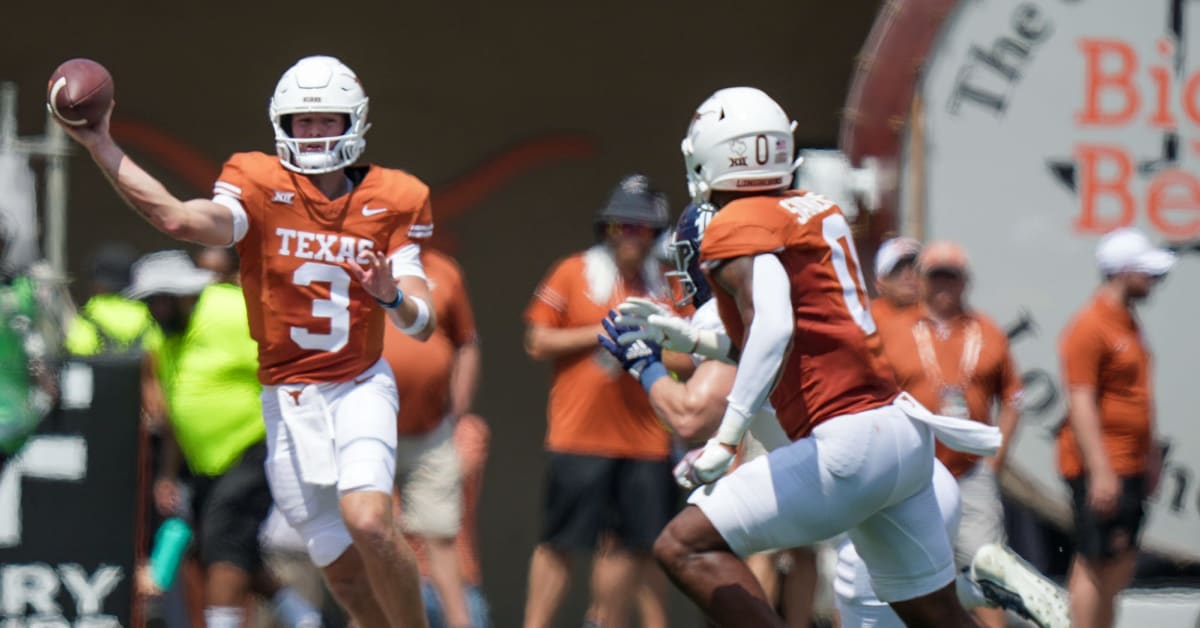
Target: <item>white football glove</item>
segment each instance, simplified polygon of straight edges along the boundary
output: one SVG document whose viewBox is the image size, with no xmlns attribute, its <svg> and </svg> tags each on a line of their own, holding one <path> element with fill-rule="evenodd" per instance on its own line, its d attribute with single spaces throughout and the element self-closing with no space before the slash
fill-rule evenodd
<svg viewBox="0 0 1200 628">
<path fill-rule="evenodd" d="M 690 491 L 699 486 L 709 484 L 717 480 L 727 472 L 735 457 L 735 451 L 729 446 L 714 438 L 708 440 L 703 447 L 691 451 L 674 467 L 673 474 L 678 484 L 683 488 Z"/>
<path fill-rule="evenodd" d="M 699 330 L 693 327 L 690 322 L 676 315 L 670 310 L 656 302 L 638 297 L 630 297 L 617 306 L 616 324 L 640 328 L 634 331 L 624 333 L 617 339 L 624 346 L 640 340 L 650 340 L 671 351 L 689 354 L 694 353 L 707 357 L 727 361 L 730 345 L 728 337 L 709 330 Z"/>
</svg>

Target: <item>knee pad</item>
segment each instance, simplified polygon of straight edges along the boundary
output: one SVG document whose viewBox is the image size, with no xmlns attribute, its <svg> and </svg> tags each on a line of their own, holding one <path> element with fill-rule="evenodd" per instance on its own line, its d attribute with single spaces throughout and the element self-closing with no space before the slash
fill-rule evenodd
<svg viewBox="0 0 1200 628">
<path fill-rule="evenodd" d="M 297 529 L 304 540 L 311 559 L 317 567 L 323 568 L 334 562 L 338 558 L 352 545 L 352 539 L 341 518 L 339 512 L 336 511 L 301 524 Z"/>
<path fill-rule="evenodd" d="M 395 482 L 395 450 L 379 440 L 371 439 L 359 439 L 347 445 L 339 455 L 339 474 L 337 488 L 339 493 L 352 492 L 362 490 L 373 490 L 391 493 Z"/>
</svg>

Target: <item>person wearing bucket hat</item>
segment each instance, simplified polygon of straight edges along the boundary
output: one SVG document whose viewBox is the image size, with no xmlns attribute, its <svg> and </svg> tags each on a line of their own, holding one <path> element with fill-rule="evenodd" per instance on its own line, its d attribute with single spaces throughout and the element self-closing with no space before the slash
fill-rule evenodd
<svg viewBox="0 0 1200 628">
<path fill-rule="evenodd" d="M 1111 626 L 1114 619 L 1114 598 L 1132 579 L 1138 552 L 1138 537 L 1144 518 L 1144 503 L 1157 487 L 1162 465 L 1161 452 L 1156 444 L 1150 353 L 1134 309 L 1138 303 L 1145 300 L 1176 263 L 1173 252 L 1154 246 L 1140 230 L 1125 227 L 1102 236 L 1094 254 L 1103 281 L 1092 297 L 1065 327 L 1059 342 L 1064 387 L 1068 396 L 1067 420 L 1058 436 L 1058 467 L 1071 490 L 1074 519 L 1073 540 L 1077 549 L 1068 578 L 1072 619 L 1080 625 Z"/>
<path fill-rule="evenodd" d="M 555 367 L 547 411 L 548 427 L 545 444 L 548 454 L 542 534 L 532 556 L 525 613 L 525 626 L 549 626 L 566 593 L 570 562 L 575 553 L 593 554 L 603 533 L 610 532 L 616 547 L 593 564 L 593 604 L 586 620 L 598 623 L 617 622 L 631 603 L 633 583 L 654 567 L 649 553 L 655 537 L 670 518 L 675 492 L 669 471 L 670 436 L 657 419 L 638 382 L 624 376 L 620 363 L 597 344 L 602 318 L 628 296 L 640 296 L 670 304 L 672 296 L 662 263 L 652 254 L 658 234 L 668 225 L 668 199 L 642 174 L 623 176 L 593 220 L 596 244 L 557 263 L 538 287 L 526 313 L 526 351 L 533 359 L 553 361 Z"/>
<path fill-rule="evenodd" d="M 218 282 L 214 272 L 196 267 L 185 251 L 173 250 L 149 254 L 134 263 L 126 297 L 145 301 L 163 333 L 162 340 L 147 346 L 148 374 L 153 376 L 142 388 L 161 395 L 168 429 L 153 486 L 155 504 L 162 516 L 189 515 L 198 540 L 199 557 L 205 571 L 205 614 L 208 625 L 223 625 L 238 618 L 252 590 L 272 602 L 276 613 L 285 625 L 314 625 L 319 613 L 294 592 L 279 586 L 264 565 L 258 533 L 272 502 L 264 466 L 266 451 L 256 344 L 251 337 L 242 290 L 231 283 Z"/>
</svg>

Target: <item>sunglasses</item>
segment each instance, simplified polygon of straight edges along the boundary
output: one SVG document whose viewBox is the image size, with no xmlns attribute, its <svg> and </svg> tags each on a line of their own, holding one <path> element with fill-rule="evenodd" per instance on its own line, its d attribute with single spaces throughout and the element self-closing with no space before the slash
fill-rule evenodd
<svg viewBox="0 0 1200 628">
<path fill-rule="evenodd" d="M 958 270 L 943 268 L 938 268 L 927 271 L 926 275 L 929 279 L 938 280 L 955 280 L 963 278 L 964 274 Z"/>
<path fill-rule="evenodd" d="M 652 237 L 655 232 L 654 228 L 648 225 L 634 224 L 615 222 L 609 222 L 607 230 L 608 234 L 612 236 L 635 236 Z"/>
</svg>

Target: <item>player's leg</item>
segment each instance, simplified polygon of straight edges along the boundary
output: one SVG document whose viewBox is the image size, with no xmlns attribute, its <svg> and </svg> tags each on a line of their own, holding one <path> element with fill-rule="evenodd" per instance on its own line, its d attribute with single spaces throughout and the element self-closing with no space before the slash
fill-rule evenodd
<svg viewBox="0 0 1200 628">
<path fill-rule="evenodd" d="M 358 549 L 351 542 L 346 549 L 331 563 L 322 567 L 322 573 L 330 592 L 338 603 L 349 614 L 354 625 L 362 627 L 394 626 L 373 590 L 366 574 L 366 567 Z"/>
<path fill-rule="evenodd" d="M 752 625 L 765 627 L 784 626 L 758 581 L 742 559 L 733 551 L 703 511 L 695 505 L 688 505 L 670 523 L 657 540 L 654 549 L 655 557 L 671 579 L 718 626 Z"/>
<path fill-rule="evenodd" d="M 867 569 L 873 591 L 879 599 L 890 604 L 907 626 L 972 626 L 976 624 L 958 602 L 954 584 L 956 572 L 946 526 L 934 488 L 933 436 L 928 428 L 907 418 L 894 405 L 870 412 L 843 417 L 819 426 L 814 434 L 820 444 L 821 468 L 833 478 L 833 488 L 866 509 L 860 522 L 847 531 Z"/>
<path fill-rule="evenodd" d="M 524 620 L 525 628 L 547 628 L 554 625 L 554 616 L 568 592 L 571 552 L 592 552 L 596 549 L 600 528 L 607 508 L 613 462 L 610 458 L 549 452 L 547 458 L 541 537 L 531 557 Z"/>
<path fill-rule="evenodd" d="M 462 476 L 458 455 L 453 442 L 453 425 L 447 420 L 427 434 L 410 438 L 401 437 L 397 450 L 397 465 L 404 464 L 408 469 L 397 476 L 403 505 L 402 526 L 407 533 L 418 535 L 424 540 L 429 566 L 429 578 L 435 589 L 447 626 L 462 627 L 471 625 L 455 542 L 462 520 Z"/>
<path fill-rule="evenodd" d="M 688 500 L 700 509 L 688 508 L 673 521 L 656 546 L 656 554 L 674 580 L 717 621 L 729 621 L 743 613 L 753 613 L 756 599 L 760 609 L 770 610 L 759 587 L 740 558 L 770 548 L 806 546 L 844 531 L 887 505 L 898 485 L 899 455 L 892 437 L 893 423 L 908 423 L 897 408 L 889 407 L 838 417 L 817 427 L 812 435 L 744 464 L 712 486 L 695 491 Z M 932 445 L 929 437 L 923 482 L 928 486 L 932 461 Z M 724 592 L 723 601 L 712 598 L 717 590 Z"/>
<path fill-rule="evenodd" d="M 336 487 L 331 485 L 320 486 L 301 481 L 297 451 L 282 416 L 277 387 L 265 385 L 262 396 L 267 448 L 266 473 L 272 497 L 280 513 L 303 540 L 311 561 L 320 569 L 336 601 L 361 626 L 386 625 L 386 619 L 367 582 L 363 565 L 352 546 L 353 542 L 340 514 Z"/>
<path fill-rule="evenodd" d="M 394 517 L 393 489 L 395 474 L 396 422 L 397 405 L 394 381 L 389 367 L 382 360 L 365 372 L 369 380 L 330 386 L 330 400 L 338 469 L 337 485 L 341 515 L 364 568 L 369 586 L 392 626 L 426 626 L 415 558 Z"/>
</svg>

